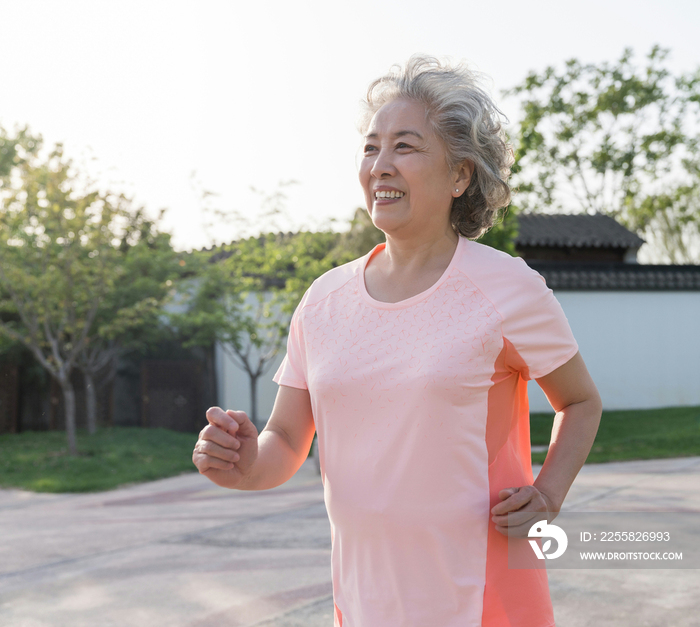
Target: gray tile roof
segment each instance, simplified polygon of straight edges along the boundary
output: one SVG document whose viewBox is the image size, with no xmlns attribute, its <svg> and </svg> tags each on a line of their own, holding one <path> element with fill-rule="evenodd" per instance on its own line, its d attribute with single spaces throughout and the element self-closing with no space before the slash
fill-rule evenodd
<svg viewBox="0 0 700 627">
<path fill-rule="evenodd" d="M 518 214 L 519 233 L 515 241 L 516 246 L 592 247 L 599 248 L 639 248 L 645 241 L 610 217 L 602 214 L 577 214 L 573 215 L 559 214 L 530 214 Z"/>
<path fill-rule="evenodd" d="M 552 290 L 593 291 L 609 290 L 620 291 L 700 291 L 700 265 L 649 265 L 618 263 L 581 262 L 528 261 L 528 265 L 542 275 Z"/>
</svg>

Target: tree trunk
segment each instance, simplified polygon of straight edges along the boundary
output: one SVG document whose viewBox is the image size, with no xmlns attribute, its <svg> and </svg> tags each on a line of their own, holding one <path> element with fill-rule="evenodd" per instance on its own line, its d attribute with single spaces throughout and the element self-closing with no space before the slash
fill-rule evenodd
<svg viewBox="0 0 700 627">
<path fill-rule="evenodd" d="M 72 384 L 70 380 L 70 374 L 66 377 L 59 381 L 63 392 L 65 412 L 66 430 L 69 452 L 73 456 L 77 455 L 76 422 L 75 399 L 75 395 Z"/>
<path fill-rule="evenodd" d="M 95 434 L 97 430 L 97 406 L 96 389 L 94 384 L 94 380 L 91 373 L 87 371 L 83 372 L 84 380 L 86 400 L 87 424 L 89 434 Z"/>
<path fill-rule="evenodd" d="M 215 355 L 213 346 L 211 349 L 206 349 L 207 378 L 209 390 L 209 398 L 207 401 L 207 405 L 218 405 L 218 394 L 216 374 Z"/>
<path fill-rule="evenodd" d="M 257 385 L 258 375 L 254 376 L 250 376 L 250 383 L 251 405 L 251 414 L 250 418 L 253 423 L 256 427 L 259 433 L 261 430 L 261 425 L 258 424 L 257 411 Z"/>
</svg>

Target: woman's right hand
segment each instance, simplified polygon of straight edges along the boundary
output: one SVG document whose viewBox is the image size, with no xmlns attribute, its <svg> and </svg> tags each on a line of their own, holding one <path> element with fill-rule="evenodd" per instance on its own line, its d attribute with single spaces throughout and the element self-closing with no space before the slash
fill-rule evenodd
<svg viewBox="0 0 700 627">
<path fill-rule="evenodd" d="M 258 431 L 245 413 L 241 411 L 223 410 L 218 407 L 212 407 L 205 413 L 209 424 L 200 432 L 198 441 L 194 449 L 192 459 L 199 472 L 218 485 L 230 488 L 236 488 L 242 485 L 256 460 L 258 451 Z"/>
</svg>

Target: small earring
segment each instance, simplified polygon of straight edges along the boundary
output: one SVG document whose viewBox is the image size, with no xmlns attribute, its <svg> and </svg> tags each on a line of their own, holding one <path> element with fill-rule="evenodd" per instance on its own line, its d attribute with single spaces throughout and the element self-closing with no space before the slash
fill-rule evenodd
<svg viewBox="0 0 700 627">
<path fill-rule="evenodd" d="M 459 189 L 457 188 L 456 187 L 455 192 L 459 193 Z"/>
</svg>

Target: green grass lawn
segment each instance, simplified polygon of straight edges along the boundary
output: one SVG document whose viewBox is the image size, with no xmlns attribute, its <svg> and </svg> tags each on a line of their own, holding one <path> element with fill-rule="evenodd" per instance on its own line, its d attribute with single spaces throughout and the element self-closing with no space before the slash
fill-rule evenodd
<svg viewBox="0 0 700 627">
<path fill-rule="evenodd" d="M 198 434 L 180 433 L 164 429 L 128 428 L 104 428 L 92 437 L 82 430 L 78 432 L 78 457 L 68 456 L 65 432 L 28 432 L 0 435 L 0 487 L 12 487 L 44 492 L 83 492 L 107 490 L 126 484 L 157 479 L 197 470 L 190 459 Z"/>
<path fill-rule="evenodd" d="M 586 463 L 692 456 L 700 455 L 700 407 L 675 407 L 646 410 L 604 411 L 597 436 Z M 554 414 L 531 414 L 531 440 L 533 445 L 545 445 L 549 443 Z M 533 463 L 543 463 L 547 453 L 532 453 Z"/>
<path fill-rule="evenodd" d="M 197 472 L 190 459 L 197 435 L 161 429 L 128 428 L 103 428 L 94 437 L 79 431 L 78 438 L 79 455 L 73 458 L 67 454 L 66 435 L 62 432 L 27 432 L 0 436 L 0 487 L 12 487 L 45 492 L 84 492 L 106 490 L 131 483 L 147 481 L 188 472 Z M 700 407 L 687 407 L 646 410 L 604 412 L 597 437 L 587 463 L 700 455 Z M 548 445 L 554 414 L 532 414 L 531 419 L 531 438 L 534 445 Z M 533 453 L 533 463 L 543 463 L 546 453 Z"/>
</svg>

